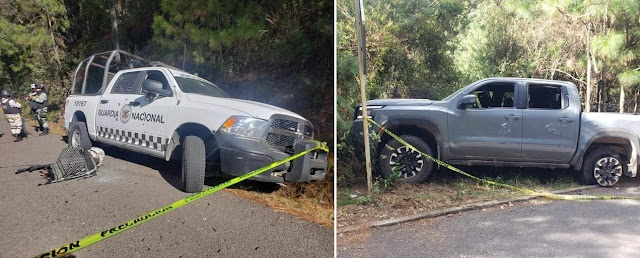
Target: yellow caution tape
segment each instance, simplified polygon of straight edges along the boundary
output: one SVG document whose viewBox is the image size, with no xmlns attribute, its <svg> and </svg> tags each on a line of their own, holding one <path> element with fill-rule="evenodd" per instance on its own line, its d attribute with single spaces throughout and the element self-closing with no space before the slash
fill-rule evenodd
<svg viewBox="0 0 640 258">
<path fill-rule="evenodd" d="M 317 142 L 317 146 L 311 149 L 307 150 L 253 171 L 220 184 L 203 191 L 190 196 L 163 207 L 111 228 L 69 243 L 33 257 L 43 258 L 48 257 L 62 257 L 87 247 L 139 225 L 150 220 L 161 216 L 173 210 L 177 209 L 194 201 L 204 197 L 242 181 L 262 173 L 305 155 L 313 151 L 318 150 L 329 152 L 328 148 L 325 143 Z"/>
<path fill-rule="evenodd" d="M 514 186 L 477 177 L 437 159 L 421 151 L 408 143 L 393 133 L 370 118 L 367 118 L 369 122 L 376 125 L 380 128 L 380 132 L 384 132 L 386 133 L 399 142 L 409 148 L 419 153 L 431 161 L 441 166 L 458 173 L 476 180 L 482 181 L 484 183 L 518 191 L 531 195 L 539 195 L 546 198 L 564 200 L 608 200 L 627 199 L 640 200 L 640 196 L 636 197 L 630 196 L 620 196 L 606 195 L 602 196 L 596 195 L 578 195 L 556 194 L 536 191 L 531 189 Z"/>
</svg>

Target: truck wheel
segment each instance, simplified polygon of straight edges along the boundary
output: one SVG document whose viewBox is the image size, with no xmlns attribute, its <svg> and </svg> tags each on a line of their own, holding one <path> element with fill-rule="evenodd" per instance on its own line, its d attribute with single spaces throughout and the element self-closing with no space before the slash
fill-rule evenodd
<svg viewBox="0 0 640 258">
<path fill-rule="evenodd" d="M 602 147 L 590 152 L 584 160 L 583 168 L 580 174 L 580 179 L 581 183 L 589 185 L 596 184 L 596 183 L 602 186 L 612 186 L 618 182 L 624 171 L 625 167 L 623 160 L 617 152 L 611 148 L 607 147 Z"/>
<path fill-rule="evenodd" d="M 79 147 L 86 149 L 84 150 L 88 150 L 92 147 L 92 143 L 88 133 L 86 124 L 83 122 L 74 122 L 70 128 L 70 132 L 68 138 L 68 146 L 76 148 Z"/>
<path fill-rule="evenodd" d="M 394 139 L 392 139 L 379 149 L 378 161 L 379 169 L 383 177 L 387 177 L 393 174 L 394 172 L 399 173 L 400 180 L 413 184 L 417 184 L 425 181 L 434 171 L 434 163 L 419 153 L 411 149 Z M 403 135 L 399 137 L 427 155 L 433 156 L 433 152 L 427 143 L 418 137 L 409 135 Z"/>
<path fill-rule="evenodd" d="M 186 136 L 182 143 L 182 169 L 181 184 L 185 192 L 193 193 L 202 191 L 204 186 L 205 164 L 205 148 L 203 140 L 196 136 Z"/>
</svg>

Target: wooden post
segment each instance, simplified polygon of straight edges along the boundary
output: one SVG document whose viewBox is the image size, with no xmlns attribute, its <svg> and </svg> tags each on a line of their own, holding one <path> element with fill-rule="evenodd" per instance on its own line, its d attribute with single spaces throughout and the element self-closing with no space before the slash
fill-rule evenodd
<svg viewBox="0 0 640 258">
<path fill-rule="evenodd" d="M 359 76 L 360 80 L 359 85 L 361 97 L 361 103 L 363 122 L 364 151 L 367 177 L 367 183 L 368 195 L 372 197 L 372 178 L 370 150 L 368 130 L 368 115 L 366 101 L 367 100 L 366 93 L 366 77 L 365 73 L 366 69 L 366 33 L 364 23 L 365 20 L 362 0 L 354 0 L 356 15 L 355 23 L 357 32 L 358 55 L 359 65 Z"/>
</svg>

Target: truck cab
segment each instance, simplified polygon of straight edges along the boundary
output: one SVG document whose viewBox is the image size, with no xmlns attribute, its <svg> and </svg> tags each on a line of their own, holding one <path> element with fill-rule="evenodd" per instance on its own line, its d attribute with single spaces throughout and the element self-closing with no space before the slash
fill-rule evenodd
<svg viewBox="0 0 640 258">
<path fill-rule="evenodd" d="M 65 127 L 69 132 L 69 146 L 87 148 L 99 143 L 139 152 L 166 160 L 178 160 L 182 162 L 182 184 L 186 192 L 202 191 L 205 174 L 214 175 L 218 172 L 233 175 L 241 175 L 315 146 L 313 125 L 303 117 L 293 112 L 267 104 L 232 98 L 213 83 L 170 66 L 157 62 L 149 62 L 142 58 L 120 50 L 116 50 L 93 55 L 79 64 L 74 73 L 71 95 L 66 100 L 64 117 Z M 251 178 L 260 181 L 279 183 L 287 181 L 300 182 L 324 179 L 326 165 L 326 153 L 310 153 L 300 161 L 296 160 Z M 205 170 L 205 163 L 215 164 L 214 169 Z"/>
</svg>

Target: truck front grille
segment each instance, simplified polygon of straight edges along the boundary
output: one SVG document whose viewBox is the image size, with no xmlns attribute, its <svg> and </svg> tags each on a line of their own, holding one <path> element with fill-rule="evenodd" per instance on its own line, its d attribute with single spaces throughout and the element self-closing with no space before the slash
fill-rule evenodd
<svg viewBox="0 0 640 258">
<path fill-rule="evenodd" d="M 292 148 L 297 139 L 309 139 L 313 137 L 313 126 L 307 121 L 292 117 L 281 115 L 273 115 L 269 122 L 269 130 L 263 141 L 265 143 L 282 151 L 286 151 Z"/>
<path fill-rule="evenodd" d="M 271 133 L 268 133 L 267 137 L 266 138 L 267 143 L 271 145 L 283 148 L 287 148 L 292 147 L 295 141 L 295 137 L 290 136 Z"/>
<path fill-rule="evenodd" d="M 313 128 L 311 126 L 305 125 L 304 128 L 304 135 L 307 136 L 312 137 L 313 135 Z"/>
<path fill-rule="evenodd" d="M 274 119 L 270 127 L 282 129 L 294 132 L 297 132 L 299 123 L 295 121 L 280 119 Z"/>
</svg>

